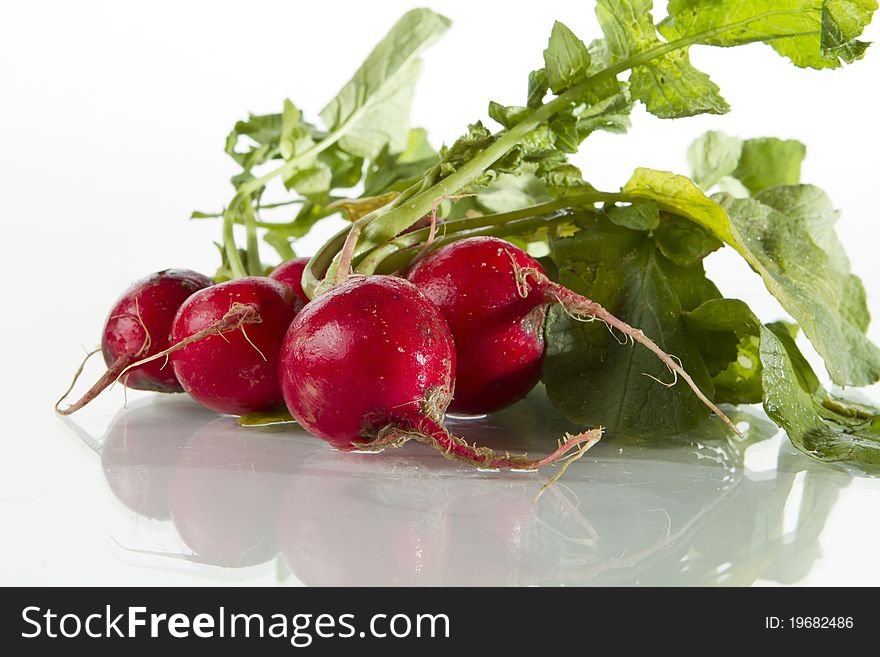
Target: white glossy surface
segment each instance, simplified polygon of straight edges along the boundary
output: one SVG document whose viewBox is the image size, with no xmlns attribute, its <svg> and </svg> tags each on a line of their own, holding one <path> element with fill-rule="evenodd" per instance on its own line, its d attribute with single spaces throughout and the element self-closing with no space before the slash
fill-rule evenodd
<svg viewBox="0 0 880 657">
<path fill-rule="evenodd" d="M 4 248 L 0 263 L 3 297 L 0 456 L 0 584 L 277 584 L 382 581 L 404 583 L 750 583 L 880 584 L 875 562 L 880 544 L 878 480 L 850 477 L 792 452 L 781 435 L 748 448 L 744 463 L 715 437 L 698 435 L 699 449 L 676 441 L 654 447 L 602 443 L 568 471 L 562 485 L 530 504 L 547 475 L 476 473 L 414 446 L 372 457 L 339 455 L 305 435 L 275 430 L 244 430 L 200 411 L 190 402 L 133 393 L 126 411 L 118 388 L 66 423 L 49 410 L 83 352 L 96 343 L 107 308 L 129 282 L 159 268 L 184 266 L 210 273 L 216 266 L 217 224 L 185 221 L 192 209 L 216 209 L 228 201 L 233 165 L 222 152 L 223 136 L 245 113 L 276 111 L 288 95 L 311 116 L 335 93 L 376 39 L 412 2 L 400 1 L 300 3 L 262 0 L 247 3 L 247 21 L 240 2 L 153 2 L 148 12 L 133 4 L 85 1 L 74 3 L 37 1 L 5 7 L 0 37 L 0 74 L 0 123 L 6 127 L 0 163 Z M 664 122 L 636 110 L 629 136 L 594 135 L 577 159 L 589 181 L 608 190 L 622 185 L 636 165 L 686 171 L 685 147 L 711 127 L 744 137 L 770 135 L 803 139 L 809 147 L 803 178 L 828 190 L 843 215 L 837 227 L 876 314 L 880 308 L 876 178 L 880 163 L 876 109 L 880 101 L 880 49 L 846 71 L 797 71 L 763 46 L 740 49 L 694 49 L 691 59 L 710 73 L 734 108 L 727 116 Z M 537 66 L 554 18 L 562 20 L 587 38 L 598 35 L 588 2 L 549 0 L 512 12 L 510 2 L 435 1 L 428 4 L 455 19 L 453 31 L 428 53 L 414 108 L 415 123 L 428 126 L 434 143 L 455 139 L 467 123 L 484 116 L 487 100 L 521 102 L 527 72 Z M 539 451 L 567 428 L 551 417 L 539 395 L 491 420 L 456 427 L 465 436 Z M 725 294 L 747 299 L 764 321 L 781 316 L 759 281 L 729 250 L 710 256 L 707 269 Z M 216 534 L 216 509 L 204 496 L 228 507 L 226 529 L 240 542 L 224 551 Z M 119 490 L 130 501 L 151 492 L 136 508 L 159 510 L 177 521 L 148 519 L 119 502 Z M 305 254 L 338 226 L 330 223 L 305 245 Z M 265 562 L 236 568 L 211 564 L 246 560 Z M 878 42 L 877 24 L 865 37 Z"/>
<path fill-rule="evenodd" d="M 859 584 L 878 582 L 870 567 L 880 543 L 869 519 L 880 502 L 880 480 L 858 479 L 814 463 L 792 451 L 760 413 L 747 408 L 734 418 L 747 430 L 751 447 L 729 445 L 716 421 L 709 421 L 695 433 L 657 446 L 601 442 L 534 503 L 547 474 L 480 472 L 452 463 L 419 444 L 375 455 L 341 454 L 288 425 L 243 429 L 233 420 L 205 412 L 184 398 L 146 395 L 121 410 L 58 421 L 46 446 L 62 457 L 71 489 L 45 482 L 17 499 L 4 499 L 14 531 L 2 542 L 5 583 L 154 584 L 189 583 L 455 585 L 590 585 L 594 584 L 687 585 L 774 583 Z M 543 451 L 537 436 L 558 435 L 573 428 L 558 420 L 539 393 L 519 405 L 487 419 L 450 422 L 457 433 L 489 445 Z"/>
</svg>

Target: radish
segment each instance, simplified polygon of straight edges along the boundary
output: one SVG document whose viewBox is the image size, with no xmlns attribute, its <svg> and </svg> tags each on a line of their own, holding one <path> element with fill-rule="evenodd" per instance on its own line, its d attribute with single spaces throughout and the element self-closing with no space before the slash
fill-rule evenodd
<svg viewBox="0 0 880 657">
<path fill-rule="evenodd" d="M 457 363 L 455 394 L 448 410 L 463 414 L 483 414 L 501 409 L 522 398 L 534 387 L 540 378 L 544 346 L 543 331 L 545 305 L 542 291 L 533 287 L 524 295 L 519 293 L 512 264 L 522 271 L 530 270 L 543 271 L 537 261 L 526 253 L 497 238 L 477 237 L 456 242 L 431 254 L 415 266 L 407 276 L 439 309 L 448 323 L 454 337 Z"/>
<path fill-rule="evenodd" d="M 281 264 L 269 274 L 269 277 L 279 281 L 289 286 L 304 305 L 310 301 L 303 289 L 302 284 L 302 274 L 310 259 L 306 257 L 300 257 L 291 259 Z"/>
<path fill-rule="evenodd" d="M 599 430 L 586 433 L 564 442 L 554 453 L 542 459 L 530 459 L 523 455 L 500 455 L 452 436 L 441 423 L 454 389 L 455 350 L 450 330 L 437 308 L 408 281 L 390 275 L 348 279 L 309 303 L 292 323 L 281 350 L 279 376 L 285 402 L 293 417 L 307 430 L 341 450 L 373 450 L 397 446 L 413 438 L 432 445 L 450 458 L 492 468 L 533 469 L 558 460 L 576 445 L 581 445 L 580 454 L 599 439 Z"/>
<path fill-rule="evenodd" d="M 56 404 L 56 411 L 62 415 L 68 415 L 82 408 L 118 378 L 128 388 L 162 392 L 181 392 L 183 389 L 171 368 L 163 368 L 161 362 L 152 361 L 131 367 L 136 362 L 164 351 L 168 346 L 169 334 L 175 315 L 182 303 L 194 293 L 213 285 L 213 281 L 198 273 L 183 269 L 170 269 L 155 273 L 136 282 L 127 289 L 113 306 L 104 325 L 101 350 L 108 369 L 102 377 L 76 402 L 63 409 L 60 405 L 71 391 L 83 368 L 84 363 L 79 368 L 69 389 Z"/>
<path fill-rule="evenodd" d="M 490 412 L 511 404 L 526 394 L 539 380 L 543 348 L 543 328 L 546 306 L 559 303 L 573 316 L 587 320 L 598 319 L 649 349 L 677 376 L 685 380 L 700 400 L 735 432 L 740 433 L 726 415 L 706 397 L 674 357 L 667 354 L 641 331 L 620 320 L 598 304 L 550 280 L 538 262 L 522 250 L 503 239 L 482 236 L 463 239 L 438 249 L 413 267 L 407 277 L 435 304 L 446 319 L 454 336 L 457 360 L 455 396 L 450 406 L 452 410 L 473 414 Z"/>
<path fill-rule="evenodd" d="M 206 288 L 188 299 L 180 308 L 171 328 L 171 347 L 151 358 L 170 357 L 175 374 L 186 392 L 202 405 L 221 413 L 237 415 L 268 410 L 283 402 L 278 379 L 278 354 L 286 331 L 302 303 L 287 285 L 266 277 L 244 277 Z"/>
</svg>

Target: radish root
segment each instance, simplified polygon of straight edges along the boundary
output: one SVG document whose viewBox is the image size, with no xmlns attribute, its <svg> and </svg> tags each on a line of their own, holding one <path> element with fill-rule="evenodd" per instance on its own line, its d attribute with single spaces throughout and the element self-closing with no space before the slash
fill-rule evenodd
<svg viewBox="0 0 880 657">
<path fill-rule="evenodd" d="M 552 281 L 545 274 L 533 269 L 520 269 L 514 266 L 514 273 L 520 294 L 525 296 L 530 292 L 529 278 L 533 279 L 538 288 L 544 295 L 547 304 L 559 304 L 569 316 L 579 321 L 591 321 L 600 320 L 611 329 L 616 329 L 630 340 L 640 343 L 654 354 L 670 371 L 675 378 L 671 384 L 660 382 L 664 386 L 670 387 L 676 384 L 679 377 L 685 381 L 700 401 L 716 415 L 738 436 L 742 438 L 742 434 L 726 414 L 705 395 L 682 366 L 678 358 L 665 352 L 639 329 L 633 327 L 616 317 L 599 304 Z M 645 375 L 656 380 L 655 376 Z"/>
<path fill-rule="evenodd" d="M 100 348 L 88 353 L 76 371 L 69 387 L 55 405 L 54 409 L 60 416 L 68 416 L 82 408 L 93 400 L 104 390 L 124 375 L 134 361 L 148 352 L 151 345 L 151 335 L 141 317 L 137 296 L 134 300 L 136 314 L 133 316 L 143 329 L 145 337 L 141 346 L 136 353 L 123 355 L 116 359 L 88 391 L 76 402 L 62 409 L 61 405 L 73 389 L 87 362 L 91 356 L 102 350 Z M 124 315 L 114 316 L 115 319 Z"/>
<path fill-rule="evenodd" d="M 402 427 L 391 425 L 382 429 L 374 440 L 366 443 L 352 445 L 351 451 L 380 451 L 386 448 L 396 448 L 413 439 L 419 442 L 430 445 L 439 451 L 448 459 L 487 469 L 508 469 L 518 471 L 534 471 L 544 466 L 563 461 L 563 468 L 549 481 L 548 485 L 556 481 L 573 461 L 579 459 L 596 443 L 600 440 L 603 433 L 603 428 L 591 429 L 575 436 L 566 435 L 564 440 L 560 440 L 556 450 L 544 457 L 532 458 L 525 454 L 498 453 L 490 448 L 469 444 L 463 439 L 452 435 L 442 423 L 429 417 L 421 416 L 412 427 Z"/>
<path fill-rule="evenodd" d="M 601 439 L 604 428 L 600 428 L 586 431 L 574 436 L 566 434 L 566 442 L 571 442 L 579 438 L 584 437 L 588 438 L 576 449 L 574 453 L 568 455 L 561 459 L 561 467 L 540 489 L 533 500 L 535 504 L 547 489 L 558 481 L 573 462 L 578 460 L 596 443 Z"/>
<path fill-rule="evenodd" d="M 75 412 L 84 406 L 97 396 L 101 391 L 113 382 L 124 367 L 133 359 L 129 355 L 119 358 L 92 387 L 76 402 L 62 409 L 61 405 L 74 388 L 88 361 L 94 355 L 102 350 L 98 348 L 87 353 L 77 369 L 69 386 L 63 394 L 54 405 L 55 412 L 63 416 L 67 416 Z"/>
<path fill-rule="evenodd" d="M 224 334 L 240 329 L 244 332 L 244 326 L 248 324 L 259 324 L 262 320 L 255 306 L 236 302 L 231 305 L 229 311 L 218 321 L 178 342 L 166 349 L 151 356 L 132 363 L 123 369 L 115 379 L 118 380 L 132 369 L 161 358 L 167 358 L 171 354 L 182 349 L 188 345 L 211 336 L 216 335 L 226 339 Z M 265 361 L 265 356 L 253 343 L 245 332 L 245 338 L 254 348 Z"/>
</svg>

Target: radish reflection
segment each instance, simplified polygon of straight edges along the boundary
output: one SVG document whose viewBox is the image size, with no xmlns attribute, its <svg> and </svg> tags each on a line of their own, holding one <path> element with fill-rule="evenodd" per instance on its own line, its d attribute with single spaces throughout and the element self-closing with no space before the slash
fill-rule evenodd
<svg viewBox="0 0 880 657">
<path fill-rule="evenodd" d="M 193 406 L 149 402 L 118 412 L 102 442 L 101 459 L 110 490 L 130 513 L 171 524 L 187 552 L 171 546 L 158 558 L 177 557 L 218 567 L 237 568 L 274 562 L 308 585 L 586 585 L 597 584 L 688 585 L 747 584 L 760 578 L 793 583 L 803 578 L 819 555 L 819 535 L 849 475 L 813 462 L 783 446 L 776 458 L 776 467 L 758 474 L 742 465 L 745 446 L 773 434 L 772 426 L 758 414 L 741 411 L 733 420 L 750 425 L 748 442 L 731 446 L 718 423 L 708 422 L 698 432 L 654 446 L 604 440 L 568 471 L 562 481 L 532 502 L 548 474 L 475 472 L 416 449 L 389 450 L 381 454 L 348 454 L 333 451 L 289 426 L 241 428 L 231 419 L 195 411 Z M 531 398 L 505 412 L 475 420 L 449 420 L 454 432 L 490 446 L 541 452 L 547 449 L 528 437 L 566 430 L 539 399 Z M 795 493 L 801 498 L 798 516 L 787 534 L 783 525 L 788 499 Z"/>
</svg>

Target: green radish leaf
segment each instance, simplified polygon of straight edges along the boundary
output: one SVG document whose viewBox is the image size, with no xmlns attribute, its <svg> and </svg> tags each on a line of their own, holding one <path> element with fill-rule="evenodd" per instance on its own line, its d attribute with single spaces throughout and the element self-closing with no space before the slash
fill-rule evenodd
<svg viewBox="0 0 880 657">
<path fill-rule="evenodd" d="M 763 365 L 762 382 L 764 393 L 764 409 L 771 418 L 785 430 L 793 445 L 808 456 L 827 462 L 840 462 L 872 474 L 880 472 L 880 410 L 870 406 L 830 395 L 819 383 L 818 379 L 798 349 L 793 338 L 786 328 L 777 324 L 771 324 L 761 328 L 760 356 Z"/>
<path fill-rule="evenodd" d="M 282 262 L 295 258 L 296 254 L 291 245 L 291 238 L 279 231 L 267 231 L 263 237 L 264 241 L 274 249 L 281 259 Z"/>
<path fill-rule="evenodd" d="M 708 197 L 687 177 L 671 173 L 644 168 L 637 168 L 630 179 L 622 189 L 623 193 L 638 200 L 655 203 L 659 208 L 668 212 L 691 220 L 707 229 L 711 233 L 726 243 L 735 241 L 726 213 L 718 204 Z"/>
<path fill-rule="evenodd" d="M 782 140 L 774 138 L 759 138 L 744 141 L 742 145 L 742 153 L 737 167 L 731 175 L 741 181 L 748 190 L 755 194 L 766 188 L 782 185 L 794 185 L 800 182 L 801 166 L 806 154 L 806 148 L 801 142 L 793 140 Z"/>
<path fill-rule="evenodd" d="M 552 186 L 583 184 L 580 171 L 568 162 L 566 155 L 559 146 L 561 140 L 579 138 L 571 132 L 576 129 L 576 121 L 569 118 L 567 123 L 540 124 L 524 136 L 518 146 L 496 161 L 467 186 L 459 191 L 478 191 L 490 185 L 501 174 L 532 175 Z M 468 132 L 449 147 L 442 147 L 440 155 L 440 170 L 442 178 L 451 175 L 482 152 L 497 139 L 480 121 L 469 126 Z M 567 131 L 565 135 L 554 132 L 554 128 Z"/>
<path fill-rule="evenodd" d="M 280 423 L 294 423 L 296 422 L 287 409 L 283 407 L 264 412 L 257 412 L 244 415 L 237 418 L 239 425 L 244 426 L 262 426 Z"/>
<path fill-rule="evenodd" d="M 281 130 L 279 137 L 279 149 L 283 159 L 289 159 L 305 151 L 314 145 L 311 128 L 302 119 L 301 113 L 289 99 L 285 99 L 282 114 Z"/>
<path fill-rule="evenodd" d="M 719 239 L 733 247 L 762 278 L 767 288 L 801 327 L 823 359 L 833 381 L 840 385 L 868 385 L 880 379 L 880 350 L 864 335 L 870 319 L 861 280 L 852 274 L 830 226 L 837 214 L 828 215 L 830 200 L 817 188 L 806 185 L 769 188 L 753 199 L 738 199 L 723 193 L 708 199 L 689 179 L 666 172 L 638 168 L 622 191 L 641 200 L 652 200 L 662 208 L 698 223 Z"/>
<path fill-rule="evenodd" d="M 278 143 L 281 135 L 282 119 L 282 114 L 271 114 L 267 115 L 250 115 L 246 121 L 238 121 L 226 138 L 225 152 L 241 166 L 244 171 L 231 179 L 237 189 L 242 184 L 252 178 L 250 171 L 256 167 L 280 155 Z M 242 136 L 251 142 L 246 149 L 240 151 L 239 147 Z"/>
<path fill-rule="evenodd" d="M 331 189 L 332 175 L 330 168 L 322 162 L 316 160 L 313 166 L 299 169 L 291 176 L 284 180 L 284 185 L 289 189 L 293 189 L 300 195 L 313 200 L 319 200 L 325 198 Z"/>
<path fill-rule="evenodd" d="M 613 205 L 605 209 L 606 216 L 614 223 L 620 226 L 636 230 L 650 231 L 656 229 L 660 224 L 660 212 L 657 206 L 652 203 L 644 203 L 639 202 L 628 205 Z"/>
<path fill-rule="evenodd" d="M 734 299 L 711 299 L 684 315 L 685 322 L 698 345 L 713 379 L 716 403 L 745 404 L 760 403 L 764 397 L 761 383 L 762 367 L 760 357 L 760 322 L 744 302 Z"/>
<path fill-rule="evenodd" d="M 787 57 L 797 66 L 818 69 L 839 67 L 862 57 L 868 45 L 856 40 L 870 21 L 878 5 L 876 0 L 671 0 L 668 5 L 668 17 L 661 22 L 658 29 L 669 41 L 697 36 L 697 43 L 716 46 L 735 46 L 760 41 L 766 42 L 781 55 Z"/>
<path fill-rule="evenodd" d="M 718 187 L 719 191 L 725 192 L 736 198 L 748 198 L 751 194 L 749 190 L 736 178 L 732 176 L 723 176 L 718 183 Z"/>
<path fill-rule="evenodd" d="M 438 159 L 438 154 L 431 144 L 428 138 L 427 131 L 422 128 L 415 128 L 410 131 L 405 149 L 396 155 L 396 160 L 400 163 L 406 164 Z"/>
<path fill-rule="evenodd" d="M 453 173 L 462 165 L 468 162 L 492 143 L 495 139 L 492 133 L 485 127 L 481 121 L 469 125 L 466 133 L 460 137 L 450 146 L 442 146 L 440 150 L 440 158 L 441 174 L 445 176 Z"/>
<path fill-rule="evenodd" d="M 339 143 L 340 147 L 349 153 L 368 159 L 375 158 L 387 146 L 390 151 L 396 152 L 405 148 L 410 126 L 410 111 L 416 83 L 420 73 L 421 61 L 413 61 L 398 73 L 395 87 L 391 88 L 388 97 L 377 97 L 375 101 L 376 105 L 363 112 Z"/>
<path fill-rule="evenodd" d="M 643 64 L 633 66 L 630 81 L 630 90 L 633 97 L 644 103 L 649 112 L 661 118 L 676 118 L 705 113 L 723 114 L 729 111 L 729 106 L 721 96 L 718 87 L 703 73 L 692 66 L 689 59 L 687 48 L 681 48 L 656 57 Z M 662 44 L 654 25 L 651 13 L 654 0 L 597 0 L 596 13 L 605 37 L 605 44 L 610 60 L 614 62 L 628 59 Z"/>
<path fill-rule="evenodd" d="M 426 130 L 419 128 L 415 128 L 410 131 L 406 148 L 398 153 L 391 153 L 387 147 L 370 164 L 365 175 L 363 197 L 379 196 L 390 191 L 401 191 L 438 162 L 439 156 L 428 140 Z"/>
<path fill-rule="evenodd" d="M 855 39 L 871 21 L 873 13 L 879 5 L 876 0 L 841 0 L 834 2 L 824 2 L 822 21 L 823 26 L 821 47 L 824 55 L 828 58 L 840 60 L 849 64 L 863 57 L 869 44 Z"/>
<path fill-rule="evenodd" d="M 344 133 L 339 143 L 344 150 L 352 154 L 369 159 L 377 157 L 386 145 L 394 152 L 406 148 L 409 131 L 409 110 L 415 83 L 419 70 L 419 55 L 448 29 L 451 23 L 448 19 L 427 9 L 415 9 L 406 13 L 373 50 L 351 79 L 320 113 L 321 118 L 329 131 Z"/>
<path fill-rule="evenodd" d="M 638 66 L 634 68 L 630 81 L 631 92 L 633 96 L 643 102 L 649 112 L 661 118 L 681 118 L 705 113 L 722 114 L 729 112 L 730 108 L 726 101 L 721 97 L 719 88 L 709 79 L 708 75 L 699 71 L 690 64 L 689 57 L 686 50 L 679 50 L 667 54 L 648 65 Z"/>
<path fill-rule="evenodd" d="M 684 321 L 684 314 L 710 299 L 721 297 L 717 289 L 705 276 L 701 262 L 684 268 L 670 261 L 660 251 L 650 234 L 617 226 L 601 215 L 577 216 L 578 231 L 571 237 L 551 240 L 551 256 L 559 270 L 560 283 L 598 302 L 619 318 L 641 329 L 667 352 L 677 356 L 699 387 L 711 398 L 714 386 L 703 358 Z M 551 402 L 573 421 L 589 425 L 601 425 L 614 432 L 643 437 L 666 436 L 690 430 L 708 415 L 707 409 L 682 381 L 668 388 L 657 381 L 672 382 L 672 376 L 656 356 L 640 345 L 623 344 L 600 322 L 575 321 L 558 306 L 551 309 L 545 330 L 546 342 L 543 376 Z"/>
<path fill-rule="evenodd" d="M 192 219 L 197 219 L 218 218 L 223 216 L 223 212 L 214 212 L 210 213 L 201 211 L 192 211 L 190 217 Z"/>
<path fill-rule="evenodd" d="M 732 180 L 738 181 L 746 191 L 733 194 L 739 197 L 746 197 L 767 188 L 782 185 L 793 185 L 800 182 L 801 166 L 806 154 L 806 148 L 800 141 L 771 138 L 759 138 L 744 140 L 715 131 L 706 133 L 691 144 L 688 150 L 688 160 L 693 180 L 704 190 L 708 190 L 718 183 L 723 192 L 738 188 L 730 186 Z"/>
<path fill-rule="evenodd" d="M 532 174 L 515 175 L 511 174 L 502 174 L 487 187 L 477 194 L 477 202 L 486 212 L 498 213 L 512 211 L 551 200 L 544 183 Z"/>
<path fill-rule="evenodd" d="M 627 132 L 630 126 L 629 116 L 632 112 L 633 104 L 628 85 L 622 84 L 613 87 L 606 87 L 607 96 L 594 95 L 587 98 L 585 103 L 578 105 L 571 111 L 571 115 L 577 120 L 576 124 L 577 146 L 594 131 L 601 130 L 617 134 L 621 134 Z"/>
<path fill-rule="evenodd" d="M 546 70 L 542 68 L 532 71 L 528 77 L 527 106 L 530 108 L 536 108 L 541 106 L 546 95 L 549 89 L 549 83 Z"/>
<path fill-rule="evenodd" d="M 869 385 L 880 379 L 880 350 L 865 335 L 870 318 L 863 286 L 859 278 L 853 275 L 832 231 L 827 227 L 818 233 L 812 212 L 818 203 L 831 203 L 817 188 L 808 186 L 770 188 L 754 199 L 735 199 L 723 193 L 716 198 L 730 218 L 730 224 L 737 238 L 734 246 L 763 278 L 766 286 L 798 323 L 823 358 L 832 380 L 840 385 Z M 782 212 L 773 205 L 786 208 Z"/>
<path fill-rule="evenodd" d="M 527 116 L 531 111 L 529 107 L 509 106 L 504 106 L 494 101 L 490 101 L 488 112 L 490 118 L 491 118 L 506 128 L 510 128 Z"/>
<path fill-rule="evenodd" d="M 697 185 L 704 190 L 709 190 L 721 181 L 724 177 L 733 175 L 739 164 L 742 152 L 743 144 L 741 139 L 729 136 L 719 131 L 710 131 L 705 133 L 691 144 L 687 152 L 687 156 L 692 178 Z"/>
<path fill-rule="evenodd" d="M 837 235 L 834 226 L 841 213 L 835 208 L 830 198 L 822 189 L 812 185 L 788 185 L 765 190 L 754 196 L 757 201 L 782 213 L 796 215 L 810 237 L 828 256 L 838 270 L 849 270 L 850 264 L 846 252 Z M 867 317 L 862 320 L 867 329 Z"/>
<path fill-rule="evenodd" d="M 236 122 L 233 129 L 226 138 L 226 153 L 238 161 L 244 154 L 235 150 L 241 137 L 246 136 L 258 145 L 271 145 L 277 143 L 281 132 L 282 122 L 282 114 L 255 115 L 251 114 L 247 120 Z"/>
<path fill-rule="evenodd" d="M 364 160 L 358 156 L 354 156 L 344 151 L 337 145 L 333 145 L 319 154 L 318 161 L 328 168 L 331 172 L 331 181 L 329 186 L 333 189 L 340 188 L 344 189 L 354 187 L 361 181 L 364 169 Z"/>
<path fill-rule="evenodd" d="M 664 213 L 663 220 L 658 226 L 654 234 L 658 248 L 666 258 L 679 265 L 685 267 L 699 263 L 708 255 L 723 246 L 722 242 L 705 230 L 688 220 L 675 215 Z"/>
<path fill-rule="evenodd" d="M 555 94 L 559 94 L 581 81 L 585 78 L 590 67 L 590 56 L 586 46 L 567 26 L 556 20 L 552 29 L 548 46 L 544 52 L 544 69 L 550 90 Z"/>
<path fill-rule="evenodd" d="M 760 357 L 760 338 L 749 335 L 739 336 L 736 348 L 736 358 L 728 363 L 721 371 L 713 374 L 713 382 L 715 386 L 716 394 L 715 401 L 719 404 L 754 404 L 763 402 L 762 373 L 763 369 Z"/>
<path fill-rule="evenodd" d="M 549 127 L 555 137 L 555 147 L 564 153 L 576 153 L 581 140 L 578 130 L 578 120 L 572 113 L 561 113 L 551 120 Z"/>
<path fill-rule="evenodd" d="M 538 168 L 536 175 L 544 182 L 551 197 L 558 199 L 570 195 L 575 195 L 581 191 L 595 189 L 583 180 L 582 172 L 576 166 L 564 161 L 548 161 Z"/>
<path fill-rule="evenodd" d="M 745 302 L 737 299 L 722 298 L 709 300 L 686 314 L 686 320 L 691 330 L 712 331 L 729 331 L 743 335 L 759 336 L 761 326 L 760 322 Z"/>
<path fill-rule="evenodd" d="M 613 55 L 609 49 L 608 42 L 604 38 L 600 39 L 595 39 L 588 44 L 588 51 L 590 55 L 591 63 L 588 73 L 589 76 L 592 76 L 611 66 L 613 62 Z"/>
</svg>

